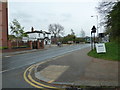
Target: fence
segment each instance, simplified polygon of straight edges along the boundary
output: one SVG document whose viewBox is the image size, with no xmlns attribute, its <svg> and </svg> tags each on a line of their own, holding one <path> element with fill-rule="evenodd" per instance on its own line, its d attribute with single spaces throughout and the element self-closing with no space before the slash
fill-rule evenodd
<svg viewBox="0 0 120 90">
<path fill-rule="evenodd" d="M 43 49 L 44 47 L 44 41 L 34 41 L 22 42 L 24 41 L 14 42 L 8 41 L 8 48 L 11 49 L 20 49 L 24 48 L 35 49 Z"/>
<path fill-rule="evenodd" d="M 28 41 L 29 42 L 25 42 L 21 41 L 17 42 L 8 41 L 8 48 L 11 49 L 24 48 L 30 48 L 30 42 Z"/>
<path fill-rule="evenodd" d="M 30 47 L 29 42 L 25 42 L 22 41 L 18 42 L 11 42 L 12 49 L 13 48 L 26 48 Z"/>
</svg>

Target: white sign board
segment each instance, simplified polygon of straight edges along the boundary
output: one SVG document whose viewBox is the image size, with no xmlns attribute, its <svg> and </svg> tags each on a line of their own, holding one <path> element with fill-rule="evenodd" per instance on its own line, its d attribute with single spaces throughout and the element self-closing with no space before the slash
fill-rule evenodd
<svg viewBox="0 0 120 90">
<path fill-rule="evenodd" d="M 106 51 L 105 44 L 103 43 L 98 43 L 100 44 L 96 44 L 96 49 L 97 53 L 105 53 Z"/>
</svg>

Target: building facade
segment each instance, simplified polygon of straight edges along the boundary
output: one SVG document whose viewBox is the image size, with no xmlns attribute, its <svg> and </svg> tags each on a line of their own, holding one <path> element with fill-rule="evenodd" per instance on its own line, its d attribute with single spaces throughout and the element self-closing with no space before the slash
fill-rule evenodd
<svg viewBox="0 0 120 90">
<path fill-rule="evenodd" d="M 7 47 L 8 39 L 8 13 L 7 2 L 1 2 L 0 0 L 0 47 Z"/>
<path fill-rule="evenodd" d="M 41 31 L 37 30 L 33 30 L 35 29 L 33 27 L 30 32 L 26 32 L 26 35 L 27 33 L 28 37 L 23 37 L 23 41 L 25 42 L 30 41 L 39 41 L 37 40 L 41 41 L 44 41 L 44 45 L 50 45 L 51 43 L 51 33 L 49 32 L 44 31 L 40 30 Z"/>
</svg>

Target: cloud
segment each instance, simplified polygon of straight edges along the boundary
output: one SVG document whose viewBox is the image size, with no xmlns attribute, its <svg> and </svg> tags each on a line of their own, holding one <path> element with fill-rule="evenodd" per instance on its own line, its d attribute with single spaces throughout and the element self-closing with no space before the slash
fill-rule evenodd
<svg viewBox="0 0 120 90">
<path fill-rule="evenodd" d="M 32 18 L 32 15 L 28 14 L 23 11 L 17 11 L 15 12 L 14 12 L 11 14 L 17 17 L 24 18 Z"/>
<path fill-rule="evenodd" d="M 60 17 L 61 17 L 61 21 L 66 22 L 71 20 L 72 16 L 70 13 L 62 13 Z"/>
<path fill-rule="evenodd" d="M 69 18 L 73 16 L 69 13 L 64 13 L 60 15 L 67 18 Z"/>
</svg>

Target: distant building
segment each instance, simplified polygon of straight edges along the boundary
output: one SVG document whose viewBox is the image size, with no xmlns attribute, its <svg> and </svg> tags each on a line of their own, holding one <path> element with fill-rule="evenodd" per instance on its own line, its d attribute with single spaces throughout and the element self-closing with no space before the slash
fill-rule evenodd
<svg viewBox="0 0 120 90">
<path fill-rule="evenodd" d="M 51 33 L 44 31 L 40 30 L 42 31 L 34 30 L 32 27 L 31 32 L 26 32 L 28 36 L 29 37 L 25 37 L 24 36 L 23 41 L 36 41 L 41 40 L 39 41 L 44 40 L 44 45 L 52 44 L 51 43 Z"/>
<path fill-rule="evenodd" d="M 99 41 L 102 42 L 109 42 L 109 35 L 105 35 L 105 33 L 99 33 Z"/>
<path fill-rule="evenodd" d="M 4 2 L 0 1 L 0 47 L 7 47 L 8 39 L 8 13 L 7 2 Z M 2 0 L 4 1 L 6 0 Z"/>
<path fill-rule="evenodd" d="M 86 36 L 85 39 L 86 42 L 89 43 L 91 42 L 91 37 Z"/>
</svg>

